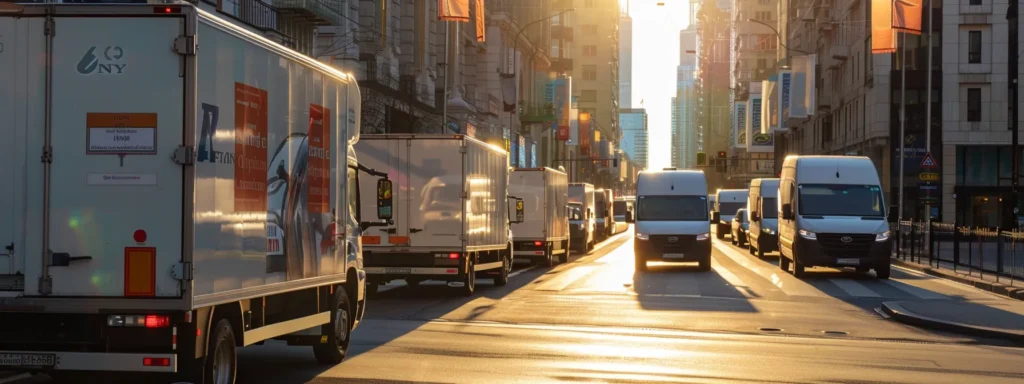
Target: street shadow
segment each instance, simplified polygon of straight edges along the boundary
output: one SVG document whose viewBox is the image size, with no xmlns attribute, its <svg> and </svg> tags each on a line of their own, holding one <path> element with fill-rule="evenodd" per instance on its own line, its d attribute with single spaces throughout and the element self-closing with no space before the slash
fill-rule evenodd
<svg viewBox="0 0 1024 384">
<path fill-rule="evenodd" d="M 637 300 L 641 308 L 646 310 L 675 311 L 745 312 L 750 313 L 759 312 L 742 292 L 752 293 L 752 290 L 732 285 L 715 270 L 701 271 L 696 263 L 691 264 L 667 263 L 649 263 L 646 272 L 635 272 L 633 278 L 633 289 L 637 294 Z M 685 280 L 688 284 L 679 284 Z"/>
</svg>

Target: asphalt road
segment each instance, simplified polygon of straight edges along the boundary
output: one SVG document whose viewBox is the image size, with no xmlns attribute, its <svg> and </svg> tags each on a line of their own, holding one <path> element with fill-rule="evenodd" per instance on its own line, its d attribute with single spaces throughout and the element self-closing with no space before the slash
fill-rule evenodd
<svg viewBox="0 0 1024 384">
<path fill-rule="evenodd" d="M 966 286 L 895 268 L 889 281 L 877 280 L 874 276 L 816 268 L 802 281 L 778 269 L 775 255 L 761 260 L 726 242 L 715 241 L 712 272 L 698 272 L 695 266 L 652 264 L 648 273 L 633 272 L 631 231 L 602 243 L 591 253 L 554 268 L 519 267 L 507 287 L 496 287 L 483 280 L 475 297 L 466 298 L 442 284 L 425 283 L 415 288 L 397 284 L 383 287 L 370 304 L 367 317 L 355 334 L 348 360 L 334 367 L 317 366 L 308 347 L 288 347 L 278 342 L 242 350 L 239 383 L 537 383 L 562 382 L 650 383 L 801 382 L 826 383 L 1024 383 L 1024 349 L 1004 341 L 938 333 L 894 322 L 877 311 L 882 300 L 950 300 L 994 303 L 1005 299 Z"/>
</svg>

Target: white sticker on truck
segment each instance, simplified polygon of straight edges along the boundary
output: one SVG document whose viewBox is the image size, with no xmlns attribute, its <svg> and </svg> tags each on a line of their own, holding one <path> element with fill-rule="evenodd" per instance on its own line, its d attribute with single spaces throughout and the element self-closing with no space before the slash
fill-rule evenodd
<svg viewBox="0 0 1024 384">
<path fill-rule="evenodd" d="M 157 185 L 157 174 L 124 174 L 118 173 L 114 174 L 94 173 L 89 173 L 87 176 L 87 185 L 116 185 L 120 186 L 127 185 Z"/>
<path fill-rule="evenodd" d="M 100 154 L 156 154 L 157 113 L 87 113 L 87 143 L 86 153 L 91 155 Z"/>
</svg>

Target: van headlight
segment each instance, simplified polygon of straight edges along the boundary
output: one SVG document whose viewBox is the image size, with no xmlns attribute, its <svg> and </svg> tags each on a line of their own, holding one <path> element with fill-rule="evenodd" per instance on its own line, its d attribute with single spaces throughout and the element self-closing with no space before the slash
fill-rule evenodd
<svg viewBox="0 0 1024 384">
<path fill-rule="evenodd" d="M 645 234 L 637 232 L 635 237 L 638 240 L 646 241 L 650 239 L 650 236 L 647 234 Z"/>
<path fill-rule="evenodd" d="M 799 235 L 804 238 L 810 240 L 816 240 L 816 234 L 813 232 L 802 229 L 798 231 Z"/>
<path fill-rule="evenodd" d="M 890 232 L 891 231 L 887 230 L 883 232 L 876 234 L 876 238 L 875 241 L 878 242 L 882 242 L 888 240 L 890 237 Z"/>
<path fill-rule="evenodd" d="M 705 241 L 709 239 L 710 239 L 710 233 L 703 233 L 697 235 L 696 238 L 697 241 Z"/>
<path fill-rule="evenodd" d="M 775 234 L 775 231 L 770 228 L 764 228 L 763 227 L 762 232 L 766 234 L 773 235 Z"/>
</svg>

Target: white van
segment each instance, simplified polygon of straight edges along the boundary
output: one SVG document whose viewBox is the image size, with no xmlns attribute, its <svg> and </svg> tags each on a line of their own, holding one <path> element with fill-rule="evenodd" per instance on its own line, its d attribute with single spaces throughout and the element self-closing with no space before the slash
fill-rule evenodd
<svg viewBox="0 0 1024 384">
<path fill-rule="evenodd" d="M 731 231 L 731 222 L 739 209 L 747 208 L 748 189 L 721 189 L 717 191 L 714 205 L 712 211 L 712 223 L 716 223 L 716 238 L 723 239 L 725 235 Z"/>
<path fill-rule="evenodd" d="M 749 229 L 748 240 L 750 253 L 759 257 L 763 257 L 765 252 L 778 251 L 778 204 L 777 200 L 780 178 L 759 178 L 751 180 L 747 205 L 747 219 L 749 223 Z"/>
<path fill-rule="evenodd" d="M 891 239 L 886 216 L 886 207 L 877 171 L 869 158 L 860 156 L 788 156 L 784 162 L 779 188 L 779 224 L 780 268 L 788 271 L 790 262 L 794 263 L 794 276 L 801 277 L 807 267 L 821 266 L 830 267 L 851 267 L 862 273 L 874 268 L 878 278 L 887 279 L 890 274 Z"/>
<path fill-rule="evenodd" d="M 635 218 L 632 213 L 626 213 L 627 221 L 635 223 L 635 235 L 634 248 L 636 271 L 644 271 L 647 267 L 647 261 L 698 262 L 700 269 L 706 271 L 710 269 L 712 248 L 708 212 L 709 212 L 706 177 L 703 171 L 685 170 L 666 170 L 656 171 L 646 170 L 639 173 L 636 184 L 637 192 L 634 210 Z"/>
</svg>

